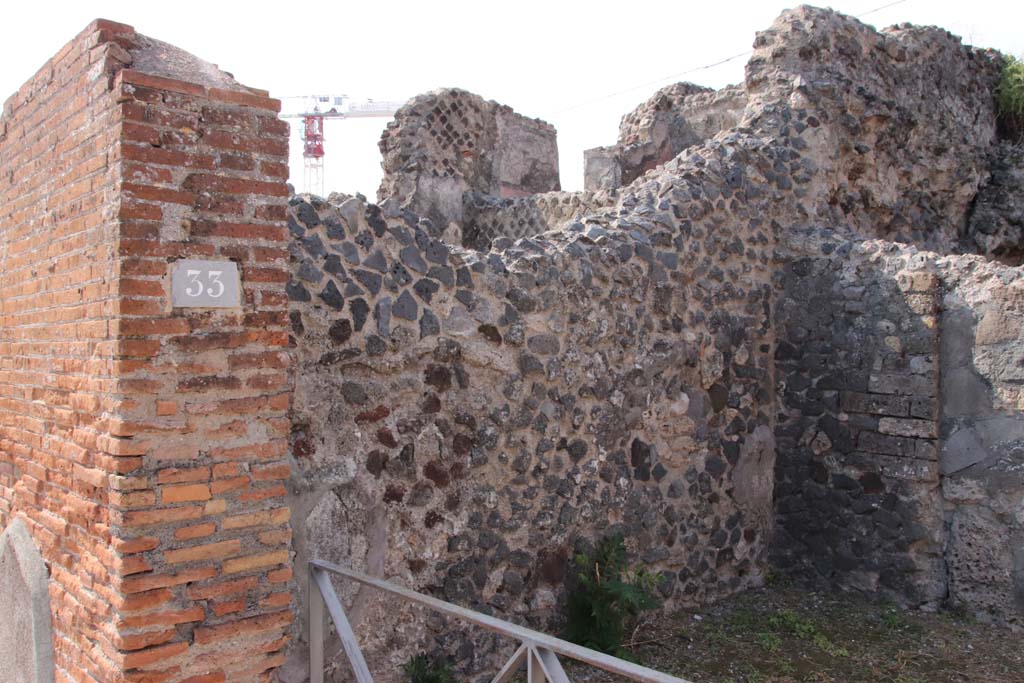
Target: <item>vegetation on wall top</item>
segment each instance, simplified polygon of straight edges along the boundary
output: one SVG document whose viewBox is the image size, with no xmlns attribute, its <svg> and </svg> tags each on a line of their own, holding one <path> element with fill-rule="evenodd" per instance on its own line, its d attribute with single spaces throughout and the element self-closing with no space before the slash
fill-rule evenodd
<svg viewBox="0 0 1024 683">
<path fill-rule="evenodd" d="M 1024 62 L 1012 56 L 1007 56 L 1004 62 L 999 83 L 996 88 L 997 108 L 1001 132 L 1007 137 L 1014 140 L 1024 139 Z"/>
</svg>

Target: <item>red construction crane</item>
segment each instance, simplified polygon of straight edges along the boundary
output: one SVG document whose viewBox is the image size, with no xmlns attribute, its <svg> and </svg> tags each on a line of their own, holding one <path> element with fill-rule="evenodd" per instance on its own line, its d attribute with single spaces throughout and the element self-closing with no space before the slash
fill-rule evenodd
<svg viewBox="0 0 1024 683">
<path fill-rule="evenodd" d="M 304 157 L 309 158 L 322 159 L 324 155 L 324 142 L 323 131 L 324 115 L 320 114 L 305 114 L 303 118 Z"/>
<path fill-rule="evenodd" d="M 368 100 L 364 102 L 350 103 L 348 96 L 305 95 L 281 97 L 282 102 L 297 101 L 300 106 L 300 112 L 282 112 L 279 116 L 283 119 L 297 118 L 302 120 L 303 155 L 304 159 L 303 191 L 324 195 L 324 164 L 325 150 L 324 125 L 325 119 L 384 117 L 391 117 L 402 104 L 401 102 Z M 330 110 L 322 111 L 321 107 L 331 106 Z"/>
</svg>

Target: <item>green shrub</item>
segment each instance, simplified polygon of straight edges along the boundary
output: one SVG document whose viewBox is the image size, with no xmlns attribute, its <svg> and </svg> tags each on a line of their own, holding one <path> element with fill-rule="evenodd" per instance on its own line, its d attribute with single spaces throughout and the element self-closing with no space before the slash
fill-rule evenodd
<svg viewBox="0 0 1024 683">
<path fill-rule="evenodd" d="M 1024 139 L 1024 62 L 1009 55 L 1004 62 L 999 83 L 996 88 L 997 111 L 1001 128 L 1005 135 L 1012 139 Z"/>
<path fill-rule="evenodd" d="M 425 653 L 420 653 L 413 656 L 408 660 L 403 669 L 408 683 L 455 683 L 455 677 L 450 665 L 445 659 L 429 656 Z"/>
<path fill-rule="evenodd" d="M 616 656 L 629 656 L 624 647 L 625 637 L 641 612 L 655 607 L 659 604 L 654 595 L 654 589 L 657 579 L 655 575 L 642 568 L 629 568 L 624 542 L 621 535 L 602 538 L 592 556 L 582 553 L 575 557 L 576 581 L 569 591 L 566 609 L 566 638 L 575 643 Z"/>
</svg>

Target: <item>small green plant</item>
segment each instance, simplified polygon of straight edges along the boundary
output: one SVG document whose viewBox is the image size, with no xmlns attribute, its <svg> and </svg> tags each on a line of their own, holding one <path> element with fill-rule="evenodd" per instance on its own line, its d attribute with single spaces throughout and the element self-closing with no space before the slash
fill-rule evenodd
<svg viewBox="0 0 1024 683">
<path fill-rule="evenodd" d="M 817 629 L 813 622 L 799 615 L 791 609 L 784 609 L 779 611 L 774 615 L 769 618 L 769 623 L 774 629 L 786 631 L 803 640 L 811 640 L 817 632 Z"/>
<path fill-rule="evenodd" d="M 835 644 L 826 636 L 819 632 L 813 636 L 812 641 L 816 647 L 829 654 L 835 657 L 849 657 L 849 651 L 845 647 Z"/>
<path fill-rule="evenodd" d="M 784 609 L 769 617 L 769 624 L 774 630 L 786 632 L 799 639 L 813 643 L 818 648 L 835 657 L 848 657 L 850 653 L 847 649 L 832 642 L 825 634 L 821 633 L 813 621 L 796 613 L 792 610 Z"/>
<path fill-rule="evenodd" d="M 450 665 L 447 660 L 437 657 L 433 657 L 421 652 L 413 656 L 408 660 L 403 669 L 408 683 L 455 683 L 455 677 Z"/>
<path fill-rule="evenodd" d="M 882 625 L 888 630 L 895 631 L 901 630 L 904 626 L 905 622 L 901 614 L 895 609 L 889 607 L 881 616 Z"/>
<path fill-rule="evenodd" d="M 781 639 L 777 634 L 770 632 L 759 632 L 756 636 L 757 642 L 761 649 L 767 653 L 772 653 L 778 651 L 780 648 L 782 643 Z"/>
<path fill-rule="evenodd" d="M 566 616 L 566 636 L 568 640 L 602 652 L 622 657 L 628 656 L 624 646 L 626 634 L 641 613 L 658 605 L 654 593 L 657 577 L 643 568 L 629 568 L 622 535 L 614 535 L 600 540 L 592 557 L 584 552 L 574 558 L 576 569 L 576 580 L 567 597 Z"/>
<path fill-rule="evenodd" d="M 1007 56 L 1002 67 L 1001 76 L 995 92 L 997 105 L 997 112 L 1002 129 L 1012 139 L 1024 139 L 1024 62 L 1012 56 Z"/>
</svg>

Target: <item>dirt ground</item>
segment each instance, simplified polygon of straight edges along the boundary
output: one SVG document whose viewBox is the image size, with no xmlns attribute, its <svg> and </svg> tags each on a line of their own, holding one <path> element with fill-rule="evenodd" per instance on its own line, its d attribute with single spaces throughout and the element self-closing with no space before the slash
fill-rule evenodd
<svg viewBox="0 0 1024 683">
<path fill-rule="evenodd" d="M 633 636 L 631 651 L 636 662 L 699 683 L 1024 683 L 1024 633 L 978 622 L 965 615 L 952 612 L 927 613 L 903 610 L 891 604 L 875 603 L 855 595 L 814 593 L 785 586 L 775 586 L 740 595 L 700 611 L 679 611 L 641 624 Z M 565 662 L 567 672 L 573 683 L 602 683 L 616 678 L 575 663 Z"/>
</svg>

